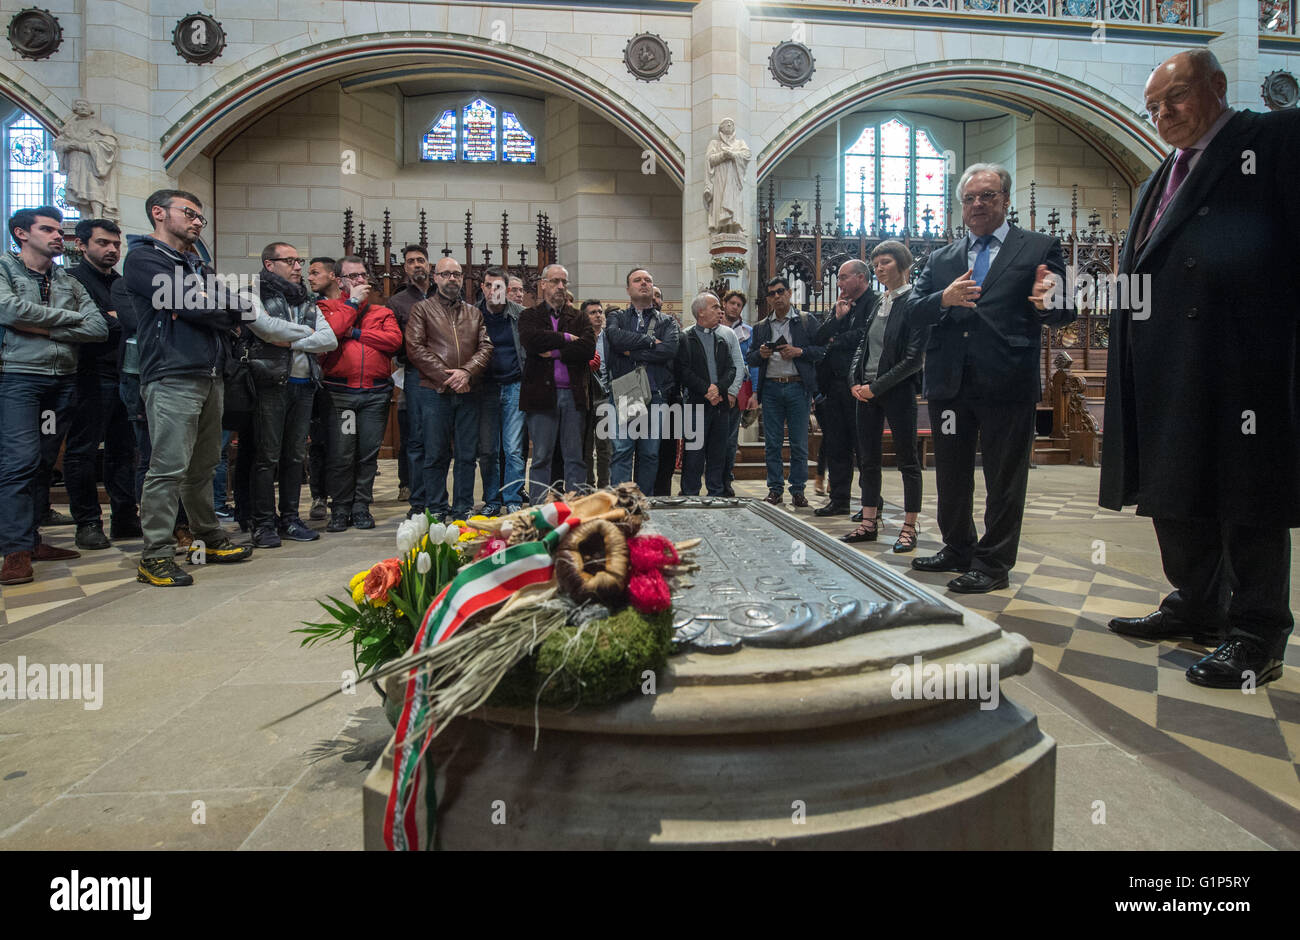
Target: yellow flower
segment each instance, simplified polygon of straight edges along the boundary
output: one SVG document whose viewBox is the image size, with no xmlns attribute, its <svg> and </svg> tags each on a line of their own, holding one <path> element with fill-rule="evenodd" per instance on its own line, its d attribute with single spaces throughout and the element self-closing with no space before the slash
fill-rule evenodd
<svg viewBox="0 0 1300 940">
<path fill-rule="evenodd" d="M 462 532 L 458 539 L 458 542 L 464 542 L 474 540 L 481 537 L 481 533 L 475 530 L 470 529 Z"/>
<path fill-rule="evenodd" d="M 358 584 L 363 582 L 369 573 L 369 568 L 358 573 L 352 577 L 348 584 L 349 588 L 354 590 Z"/>
<path fill-rule="evenodd" d="M 359 607 L 365 602 L 364 584 L 364 580 L 357 581 L 352 587 L 352 598 L 355 604 Z"/>
<path fill-rule="evenodd" d="M 464 520 L 454 520 L 452 524 L 459 528 L 463 529 L 468 527 L 468 523 Z"/>
<path fill-rule="evenodd" d="M 469 522 L 482 521 L 486 522 L 492 520 L 490 519 L 495 517 L 489 517 L 481 514 L 477 514 L 469 517 Z"/>
</svg>

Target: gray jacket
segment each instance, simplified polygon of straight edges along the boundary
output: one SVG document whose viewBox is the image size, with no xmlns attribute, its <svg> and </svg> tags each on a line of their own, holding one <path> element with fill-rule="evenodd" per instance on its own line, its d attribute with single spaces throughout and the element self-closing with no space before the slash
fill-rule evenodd
<svg viewBox="0 0 1300 940">
<path fill-rule="evenodd" d="M 51 266 L 50 300 L 48 305 L 41 304 L 40 288 L 17 256 L 4 252 L 0 254 L 0 371 L 55 376 L 71 375 L 76 372 L 79 359 L 79 343 L 104 341 L 109 336 L 108 325 L 86 288 L 57 264 Z M 49 336 L 22 332 L 21 327 L 33 327 L 49 331 Z"/>
</svg>

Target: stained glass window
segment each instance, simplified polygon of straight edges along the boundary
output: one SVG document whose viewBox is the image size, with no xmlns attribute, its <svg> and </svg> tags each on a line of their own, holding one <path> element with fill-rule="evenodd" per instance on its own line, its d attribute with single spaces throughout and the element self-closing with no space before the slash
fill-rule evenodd
<svg viewBox="0 0 1300 940">
<path fill-rule="evenodd" d="M 856 229 L 861 215 L 865 215 L 865 226 L 883 234 L 898 234 L 907 229 L 916 234 L 924 234 L 928 209 L 930 232 L 941 232 L 947 226 L 946 195 L 948 187 L 947 158 L 927 131 L 915 128 L 899 117 L 894 117 L 865 129 L 843 155 L 845 221 Z"/>
<path fill-rule="evenodd" d="M 502 114 L 502 156 L 504 161 L 518 163 L 536 163 L 537 153 L 535 138 L 525 130 L 515 114 L 505 110 Z"/>
<path fill-rule="evenodd" d="M 497 159 L 496 152 L 497 128 L 496 109 L 481 98 L 477 98 L 463 108 L 462 147 L 462 159 L 471 162 L 493 162 Z"/>
<path fill-rule="evenodd" d="M 5 219 L 21 209 L 53 204 L 63 212 L 65 222 L 79 220 L 79 211 L 66 203 L 66 182 L 64 174 L 58 171 L 59 162 L 52 148 L 53 138 L 35 118 L 21 111 L 3 128 L 3 141 L 5 150 L 3 200 L 0 212 Z M 5 240 L 10 251 L 17 251 L 17 245 L 9 235 Z"/>
<path fill-rule="evenodd" d="M 421 145 L 421 161 L 454 161 L 456 157 L 456 112 L 452 109 L 446 109 L 429 132 L 423 137 Z"/>
</svg>

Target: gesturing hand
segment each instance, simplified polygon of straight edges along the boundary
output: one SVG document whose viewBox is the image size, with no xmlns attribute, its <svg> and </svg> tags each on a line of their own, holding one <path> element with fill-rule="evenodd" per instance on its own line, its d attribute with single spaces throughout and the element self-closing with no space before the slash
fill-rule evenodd
<svg viewBox="0 0 1300 940">
<path fill-rule="evenodd" d="M 982 289 L 973 279 L 973 269 L 970 269 L 952 282 L 943 292 L 941 299 L 941 305 L 945 307 L 961 307 L 974 308 Z"/>
<path fill-rule="evenodd" d="M 1057 283 L 1056 276 L 1050 272 L 1045 264 L 1041 264 L 1037 267 L 1035 281 L 1029 299 L 1038 310 L 1044 310 L 1051 294 Z"/>
</svg>

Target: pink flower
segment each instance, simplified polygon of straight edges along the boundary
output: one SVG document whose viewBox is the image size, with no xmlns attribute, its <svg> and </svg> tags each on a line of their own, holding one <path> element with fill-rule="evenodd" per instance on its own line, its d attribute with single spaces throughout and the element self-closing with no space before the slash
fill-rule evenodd
<svg viewBox="0 0 1300 940">
<path fill-rule="evenodd" d="M 672 542 L 664 536 L 658 535 L 633 536 L 628 540 L 630 564 L 634 572 L 644 572 L 655 571 L 668 565 L 675 565 L 680 561 Z"/>
<path fill-rule="evenodd" d="M 628 584 L 628 598 L 632 607 L 644 615 L 668 610 L 671 606 L 671 597 L 669 588 L 662 574 L 657 570 L 632 574 Z"/>
</svg>

